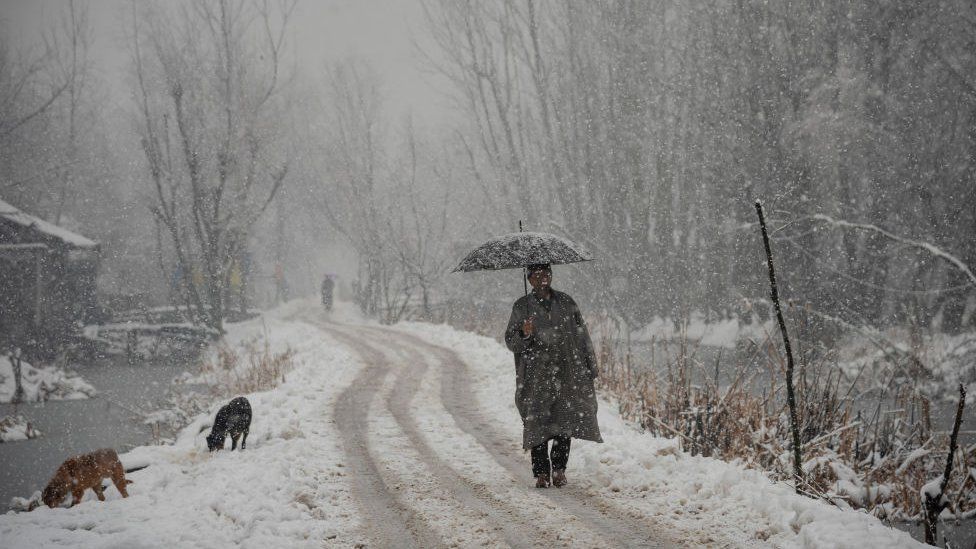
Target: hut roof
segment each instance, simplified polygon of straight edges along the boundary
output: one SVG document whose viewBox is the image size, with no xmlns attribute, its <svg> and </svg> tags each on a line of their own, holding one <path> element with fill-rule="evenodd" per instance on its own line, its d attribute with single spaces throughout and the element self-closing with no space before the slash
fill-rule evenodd
<svg viewBox="0 0 976 549">
<path fill-rule="evenodd" d="M 84 249 L 94 249 L 99 246 L 96 242 L 66 229 L 24 212 L 0 199 L 0 219 L 36 231 L 45 236 L 59 240 L 69 247 Z"/>
</svg>

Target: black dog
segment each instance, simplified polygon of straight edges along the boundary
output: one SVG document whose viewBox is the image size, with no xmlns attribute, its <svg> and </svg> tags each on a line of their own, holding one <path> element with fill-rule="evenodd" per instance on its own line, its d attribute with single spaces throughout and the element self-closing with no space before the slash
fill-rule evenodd
<svg viewBox="0 0 976 549">
<path fill-rule="evenodd" d="M 217 413 L 214 424 L 210 433 L 206 438 L 209 451 L 215 451 L 223 448 L 226 435 L 230 434 L 232 441 L 231 451 L 236 449 L 238 439 L 243 435 L 241 442 L 241 450 L 245 449 L 246 440 L 252 417 L 251 407 L 247 399 L 243 397 L 237 397 L 221 408 Z"/>
</svg>

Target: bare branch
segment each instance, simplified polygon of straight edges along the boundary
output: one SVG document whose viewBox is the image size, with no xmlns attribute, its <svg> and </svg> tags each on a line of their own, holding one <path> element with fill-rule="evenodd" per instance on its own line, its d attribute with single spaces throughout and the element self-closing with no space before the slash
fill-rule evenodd
<svg viewBox="0 0 976 549">
<path fill-rule="evenodd" d="M 834 227 L 846 228 L 876 233 L 889 239 L 924 251 L 949 263 L 962 273 L 968 280 L 970 284 L 976 286 L 976 276 L 970 268 L 961 260 L 957 257 L 928 242 L 909 239 L 895 235 L 890 232 L 871 224 L 855 223 L 835 219 L 826 215 L 818 214 L 810 217 L 814 220 L 825 222 Z"/>
</svg>

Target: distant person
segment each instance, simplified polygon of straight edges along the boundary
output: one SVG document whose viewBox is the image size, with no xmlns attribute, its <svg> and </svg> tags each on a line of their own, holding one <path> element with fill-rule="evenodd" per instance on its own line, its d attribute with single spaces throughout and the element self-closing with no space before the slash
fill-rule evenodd
<svg viewBox="0 0 976 549">
<path fill-rule="evenodd" d="M 171 276 L 169 289 L 170 303 L 175 303 L 179 302 L 179 298 L 183 295 L 182 293 L 184 282 L 184 276 L 182 266 L 177 264 Z"/>
<path fill-rule="evenodd" d="M 233 299 L 237 299 L 240 306 L 240 311 L 243 315 L 246 311 L 243 295 L 243 276 L 238 261 L 235 260 L 232 264 L 230 270 L 230 275 L 228 281 L 228 295 L 225 297 L 228 304 L 228 308 Z"/>
<path fill-rule="evenodd" d="M 523 448 L 531 451 L 532 470 L 538 488 L 567 485 L 566 471 L 572 438 L 602 442 L 597 416 L 597 404 L 593 382 L 597 374 L 597 363 L 591 340 L 577 305 L 569 295 L 550 288 L 552 273 L 549 264 L 536 264 L 527 267 L 527 278 L 534 290 L 515 302 L 505 334 L 506 345 L 515 354 L 516 372 L 516 405 L 523 421 Z"/>
<path fill-rule="evenodd" d="M 285 276 L 283 267 L 280 263 L 276 263 L 274 269 L 274 276 L 276 293 L 275 300 L 277 304 L 288 300 L 289 290 L 287 280 Z"/>
<path fill-rule="evenodd" d="M 324 307 L 327 311 L 331 311 L 333 306 L 333 301 L 334 283 L 333 276 L 327 274 L 323 280 L 321 288 L 321 300 Z"/>
</svg>

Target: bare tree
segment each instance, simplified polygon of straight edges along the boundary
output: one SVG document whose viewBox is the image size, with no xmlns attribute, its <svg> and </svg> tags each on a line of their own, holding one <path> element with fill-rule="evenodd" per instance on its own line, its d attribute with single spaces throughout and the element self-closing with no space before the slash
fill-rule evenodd
<svg viewBox="0 0 976 549">
<path fill-rule="evenodd" d="M 327 75 L 329 93 L 322 110 L 327 113 L 323 161 L 318 180 L 325 182 L 309 194 L 316 197 L 315 212 L 325 212 L 330 227 L 344 237 L 356 251 L 359 259 L 359 279 L 356 284 L 357 300 L 363 312 L 393 323 L 417 309 L 422 317 L 431 318 L 440 280 L 447 271 L 448 247 L 451 243 L 452 188 L 458 185 L 454 150 L 441 149 L 420 135 L 408 116 L 400 132 L 392 132 L 383 121 L 383 109 L 379 75 L 364 63 L 349 59 L 330 66 Z"/>
<path fill-rule="evenodd" d="M 395 273 L 396 262 L 383 245 L 385 228 L 382 185 L 388 184 L 387 169 L 384 148 L 387 136 L 381 123 L 381 99 L 378 76 L 368 66 L 353 60 L 345 60 L 329 67 L 326 75 L 330 92 L 325 106 L 330 133 L 326 137 L 326 163 L 323 174 L 326 184 L 322 190 L 320 206 L 326 212 L 333 227 L 351 243 L 359 254 L 359 278 L 356 289 L 357 299 L 363 312 L 369 315 L 378 314 L 385 299 L 387 310 L 391 306 L 389 286 L 402 277 L 402 273 Z"/>
<path fill-rule="evenodd" d="M 452 237 L 457 235 L 449 221 L 449 215 L 453 210 L 452 191 L 458 179 L 453 172 L 450 152 L 442 151 L 439 155 L 420 142 L 412 123 L 408 120 L 405 129 L 405 156 L 403 169 L 394 175 L 394 195 L 397 199 L 396 204 L 392 204 L 387 217 L 387 245 L 397 256 L 402 269 L 406 274 L 408 281 L 420 290 L 420 316 L 426 320 L 433 320 L 432 300 L 440 282 L 449 269 L 449 262 L 453 259 L 447 251 Z M 437 165 L 435 158 L 443 159 Z"/>
<path fill-rule="evenodd" d="M 68 87 L 70 82 L 62 81 L 51 81 L 46 76 L 45 71 L 54 55 L 49 44 L 41 53 L 17 52 L 8 39 L 0 39 L 0 139 L 9 139 L 12 134 L 29 122 L 46 112 Z"/>
<path fill-rule="evenodd" d="M 140 135 L 156 203 L 151 210 L 168 235 L 186 299 L 200 321 L 222 330 L 227 288 L 235 263 L 240 263 L 251 227 L 274 199 L 287 176 L 287 162 L 275 145 L 280 129 L 276 123 L 281 104 L 277 101 L 282 81 L 281 68 L 285 32 L 296 2 L 251 2 L 224 0 L 202 3 L 132 5 L 132 64 L 140 113 Z"/>
<path fill-rule="evenodd" d="M 59 176 L 59 187 L 55 201 L 53 220 L 58 225 L 65 210 L 68 192 L 78 171 L 79 150 L 80 112 L 87 95 L 92 64 L 90 54 L 92 39 L 92 30 L 88 20 L 87 5 L 77 5 L 73 0 L 69 0 L 67 8 L 63 14 L 57 28 L 50 30 L 45 37 L 48 49 L 61 53 L 55 57 L 55 69 L 59 74 L 58 79 L 66 83 L 66 88 L 63 94 L 65 115 L 64 159 Z"/>
<path fill-rule="evenodd" d="M 13 44 L 12 33 L 0 32 L 0 151 L 0 193 L 35 211 L 43 209 L 52 189 L 51 181 L 58 179 L 57 174 L 65 169 L 69 162 L 62 153 L 64 146 L 59 137 L 62 124 L 57 115 L 58 102 L 70 95 L 69 104 L 74 108 L 79 102 L 88 63 L 87 36 L 90 32 L 83 9 L 76 11 L 73 1 L 59 22 L 44 30 L 43 39 L 17 47 Z M 78 38 L 67 43 L 55 38 L 66 33 Z M 74 66 L 69 70 L 64 70 L 67 64 Z"/>
<path fill-rule="evenodd" d="M 488 3 L 429 0 L 425 5 L 429 28 L 439 51 L 427 53 L 433 67 L 453 81 L 462 122 L 455 130 L 468 155 L 468 166 L 492 213 L 490 222 L 509 228 L 518 219 L 573 235 L 614 261 L 586 268 L 593 296 L 630 324 L 693 309 L 724 315 L 735 309 L 738 298 L 760 296 L 763 280 L 741 230 L 751 216 L 749 201 L 756 195 L 768 196 L 771 210 L 802 211 L 892 227 L 908 237 L 958 251 L 960 259 L 971 264 L 976 250 L 968 231 L 949 228 L 945 215 L 967 228 L 976 221 L 972 188 L 976 67 L 965 49 L 973 30 L 972 6 L 960 1 L 832 4 L 807 0 L 789 5 L 749 0 L 734 3 L 636 2 L 625 0 L 549 3 L 521 0 Z M 780 252 L 799 272 L 783 290 L 793 298 L 813 301 L 840 315 L 842 304 L 834 301 L 839 286 L 846 290 L 844 301 L 871 315 L 893 319 L 910 298 L 889 289 L 923 280 L 953 289 L 966 283 L 959 271 L 931 261 L 903 270 L 893 244 L 873 233 L 839 233 L 807 230 Z M 955 328 L 974 321 L 971 289 L 920 301 L 929 319 L 942 307 Z"/>
</svg>

